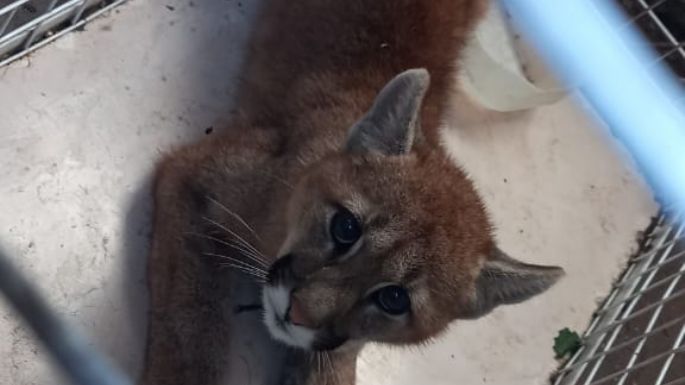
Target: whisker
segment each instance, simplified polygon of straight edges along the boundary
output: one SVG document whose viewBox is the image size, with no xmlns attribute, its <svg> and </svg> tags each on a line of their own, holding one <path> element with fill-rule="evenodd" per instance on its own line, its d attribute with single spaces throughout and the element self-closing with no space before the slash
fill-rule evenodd
<svg viewBox="0 0 685 385">
<path fill-rule="evenodd" d="M 315 355 L 317 363 L 317 372 L 319 377 L 323 376 L 322 375 L 321 360 L 320 354 L 317 351 L 315 354 Z"/>
<path fill-rule="evenodd" d="M 331 375 L 329 374 L 330 370 L 330 366 L 326 352 L 321 352 L 322 359 L 323 363 L 323 370 L 322 377 L 324 378 L 325 384 L 326 385 L 328 385 Z"/>
<path fill-rule="evenodd" d="M 226 268 L 230 268 L 231 270 L 246 274 L 247 274 L 259 280 L 259 282 L 264 283 L 266 282 L 267 278 L 263 275 L 260 273 L 245 267 L 244 266 L 236 265 L 229 263 L 223 263 L 219 265 Z"/>
<path fill-rule="evenodd" d="M 227 232 L 233 236 L 245 246 L 249 249 L 254 253 L 263 257 L 263 254 L 251 244 L 234 232 L 225 226 L 211 219 L 206 217 L 201 217 L 211 224 L 212 224 Z"/>
<path fill-rule="evenodd" d="M 252 269 L 254 268 L 247 267 L 243 265 L 239 265 L 234 263 L 228 262 L 224 262 L 226 263 L 222 263 L 219 265 L 226 266 L 230 266 L 228 267 L 239 269 L 243 271 L 262 278 L 266 278 L 266 276 L 262 272 Z"/>
<path fill-rule="evenodd" d="M 261 239 L 251 226 L 249 226 L 245 220 L 236 213 L 231 210 L 226 206 L 220 202 L 209 196 L 207 196 L 208 199 L 217 205 L 221 208 L 227 213 L 232 216 L 237 220 L 253 235 L 254 235 L 257 240 L 261 242 Z"/>
<path fill-rule="evenodd" d="M 238 264 L 234 261 L 229 261 L 231 262 L 223 262 L 219 265 L 235 267 L 236 268 L 240 268 L 246 271 L 248 271 L 255 274 L 260 276 L 266 278 L 266 274 L 264 272 L 257 270 L 251 266 L 247 266 Z"/>
<path fill-rule="evenodd" d="M 251 270 L 238 265 L 233 265 L 229 263 L 225 263 L 227 264 L 221 264 L 224 266 L 229 267 L 238 271 L 246 274 L 249 275 L 254 278 L 256 282 L 265 283 L 266 281 L 266 277 L 262 276 L 262 275 Z"/>
<path fill-rule="evenodd" d="M 262 278 L 266 278 L 263 274 L 259 272 L 249 268 L 243 266 L 230 263 L 222 263 L 221 265 L 241 270 L 241 271 L 252 275 L 256 277 Z"/>
<path fill-rule="evenodd" d="M 316 358 L 316 371 L 318 374 L 320 378 L 321 376 L 321 354 L 318 353 L 320 352 L 316 352 L 314 355 Z"/>
<path fill-rule="evenodd" d="M 264 277 L 258 273 L 254 271 L 239 265 L 234 265 L 229 263 L 225 263 L 221 265 L 238 271 L 252 276 L 256 278 L 263 279 L 264 279 Z"/>
<path fill-rule="evenodd" d="M 249 260 L 254 262 L 264 269 L 267 269 L 269 265 L 263 260 L 257 256 L 253 254 L 246 251 L 241 250 L 241 255 L 245 257 Z M 236 246 L 234 248 L 239 250 Z"/>
<path fill-rule="evenodd" d="M 329 352 L 324 352 L 325 355 L 329 363 L 329 372 L 331 373 L 333 381 L 333 384 L 336 385 L 340 383 L 339 374 L 336 370 L 333 361 L 332 357 L 331 357 Z"/>
<path fill-rule="evenodd" d="M 269 266 L 267 262 L 240 244 L 226 241 L 219 238 L 204 234 L 189 232 L 185 233 L 191 235 L 207 239 L 212 240 L 241 252 L 243 256 L 247 257 L 265 268 Z"/>
<path fill-rule="evenodd" d="M 242 245 L 249 249 L 251 251 L 260 255 L 261 255 L 258 249 L 239 235 L 234 231 L 222 224 L 210 218 L 206 217 L 201 217 L 206 221 L 211 224 L 215 225 L 215 226 L 231 235 Z"/>
<path fill-rule="evenodd" d="M 321 352 L 323 353 L 320 353 L 322 364 L 321 370 L 322 372 L 322 376 L 325 380 L 325 383 L 328 384 L 329 380 L 328 381 L 327 368 L 328 362 L 327 364 L 326 356 L 325 352 Z"/>
<path fill-rule="evenodd" d="M 239 259 L 224 255 L 220 254 L 213 253 L 207 252 L 202 252 L 203 255 L 216 257 L 227 260 L 245 267 L 256 271 L 265 275 L 266 275 L 267 271 L 262 268 L 258 266 L 253 265 L 247 262 L 239 260 Z"/>
</svg>

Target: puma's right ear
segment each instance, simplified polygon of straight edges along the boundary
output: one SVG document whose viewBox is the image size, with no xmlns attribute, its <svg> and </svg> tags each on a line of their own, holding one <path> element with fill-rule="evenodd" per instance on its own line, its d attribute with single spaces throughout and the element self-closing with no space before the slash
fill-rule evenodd
<svg viewBox="0 0 685 385">
<path fill-rule="evenodd" d="M 428 72 L 424 69 L 412 69 L 399 74 L 382 89 L 368 113 L 352 127 L 349 133 L 345 150 L 350 153 L 361 153 L 374 152 L 386 155 L 400 155 L 408 153 L 411 149 L 417 135 L 420 135 L 420 113 L 423 100 L 429 85 L 430 78 Z"/>
<path fill-rule="evenodd" d="M 476 289 L 461 318 L 475 318 L 485 315 L 499 305 L 514 304 L 524 301 L 547 290 L 565 274 L 561 267 L 527 264 L 513 259 L 496 247 L 492 254 L 485 263 L 476 282 Z"/>
</svg>

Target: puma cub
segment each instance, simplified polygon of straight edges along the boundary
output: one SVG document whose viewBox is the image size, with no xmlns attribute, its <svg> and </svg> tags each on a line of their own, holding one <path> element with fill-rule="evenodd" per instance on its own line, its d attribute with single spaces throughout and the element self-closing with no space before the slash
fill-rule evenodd
<svg viewBox="0 0 685 385">
<path fill-rule="evenodd" d="M 222 133 L 169 154 L 159 165 L 154 191 L 155 207 L 154 234 L 148 268 L 151 305 L 146 366 L 143 382 L 147 384 L 219 384 L 231 334 L 230 314 L 236 302 L 231 296 L 230 281 L 253 277 L 251 289 L 261 308 L 264 328 L 276 341 L 297 349 L 288 357 L 293 373 L 284 373 L 282 383 L 354 383 L 354 358 L 365 343 L 417 344 L 439 335 L 453 320 L 480 317 L 499 305 L 518 303 L 546 290 L 564 273 L 560 268 L 525 264 L 509 257 L 496 246 L 486 210 L 472 183 L 440 145 L 438 128 L 453 84 L 460 51 L 485 7 L 480 0 L 267 0 L 251 40 L 238 95 L 239 116 Z M 325 351 L 335 373 L 317 371 L 308 356 Z"/>
</svg>

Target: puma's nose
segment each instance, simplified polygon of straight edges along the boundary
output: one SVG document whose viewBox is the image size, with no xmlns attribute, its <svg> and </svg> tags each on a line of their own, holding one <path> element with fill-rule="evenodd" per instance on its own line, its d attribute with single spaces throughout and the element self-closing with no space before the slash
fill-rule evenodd
<svg viewBox="0 0 685 385">
<path fill-rule="evenodd" d="M 290 306 L 287 312 L 287 320 L 293 324 L 299 326 L 310 328 L 312 328 L 312 322 L 308 317 L 300 302 L 295 295 L 291 295 Z"/>
</svg>

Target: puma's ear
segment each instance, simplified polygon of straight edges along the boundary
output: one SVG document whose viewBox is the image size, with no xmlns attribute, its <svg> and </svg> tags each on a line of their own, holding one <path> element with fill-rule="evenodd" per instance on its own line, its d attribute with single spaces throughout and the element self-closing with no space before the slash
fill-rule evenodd
<svg viewBox="0 0 685 385">
<path fill-rule="evenodd" d="M 348 135 L 346 147 L 347 152 L 357 154 L 371 152 L 375 152 L 386 155 L 400 155 L 408 153 L 411 149 L 416 136 L 420 134 L 420 113 L 423 100 L 429 85 L 430 79 L 428 72 L 424 69 L 413 69 L 404 72 L 395 77 L 382 89 L 368 113 L 352 127 Z"/>
<path fill-rule="evenodd" d="M 563 269 L 555 266 L 546 266 L 527 264 L 513 259 L 497 248 L 485 263 L 476 282 L 475 292 L 466 308 L 465 314 L 461 314 L 463 318 L 475 318 L 485 315 L 499 305 L 519 303 L 545 291 L 564 275 Z"/>
</svg>

